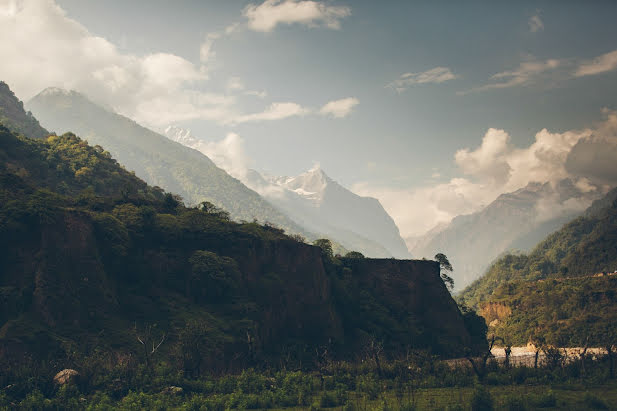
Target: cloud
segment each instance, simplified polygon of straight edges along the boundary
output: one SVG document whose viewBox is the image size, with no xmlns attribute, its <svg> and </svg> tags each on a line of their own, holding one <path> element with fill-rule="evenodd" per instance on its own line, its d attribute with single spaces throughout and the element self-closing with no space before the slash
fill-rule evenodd
<svg viewBox="0 0 617 411">
<path fill-rule="evenodd" d="M 598 57 L 591 61 L 580 64 L 578 68 L 575 73 L 575 76 L 579 77 L 584 76 L 600 74 L 605 72 L 612 71 L 617 69 L 617 50 L 606 53 Z"/>
<path fill-rule="evenodd" d="M 331 101 L 324 105 L 318 112 L 322 115 L 327 115 L 331 116 L 335 118 L 341 118 L 345 117 L 350 114 L 354 107 L 359 104 L 359 100 L 352 97 Z"/>
<path fill-rule="evenodd" d="M 489 84 L 470 90 L 471 91 L 484 91 L 492 89 L 500 89 L 518 86 L 524 86 L 535 83 L 543 75 L 558 68 L 563 65 L 563 61 L 556 59 L 549 59 L 544 61 L 529 61 L 521 63 L 517 69 L 494 74 L 490 79 L 498 81 L 497 82 Z M 458 94 L 464 94 L 464 92 Z"/>
<path fill-rule="evenodd" d="M 508 164 L 506 155 L 509 149 L 508 144 L 510 137 L 504 130 L 490 128 L 483 138 L 481 146 L 477 150 L 464 149 L 458 150 L 455 155 L 455 161 L 465 174 L 493 180 L 497 183 L 503 183 L 510 177 L 511 168 Z"/>
<path fill-rule="evenodd" d="M 565 166 L 569 173 L 583 176 L 596 183 L 601 184 L 606 184 L 611 186 L 617 184 L 617 112 L 606 111 L 607 118 L 594 133 L 579 140 L 568 154 L 567 160 Z"/>
<path fill-rule="evenodd" d="M 514 147 L 507 131 L 493 128 L 488 129 L 482 138 L 480 145 L 474 148 L 463 148 L 455 152 L 453 159 L 458 168 L 458 173 L 448 181 L 440 184 L 406 189 L 386 187 L 362 181 L 352 187 L 357 194 L 377 197 L 395 221 L 404 237 L 421 235 L 437 225 L 449 222 L 456 216 L 477 211 L 496 199 L 499 195 L 515 191 L 535 182 L 555 185 L 564 179 L 571 178 L 574 183 L 572 189 L 584 193 L 596 190 L 598 184 L 617 184 L 617 169 L 614 164 L 617 153 L 617 114 L 609 113 L 606 120 L 593 129 L 573 130 L 555 134 L 545 129 L 536 132 L 534 142 L 525 147 Z M 548 214 L 552 206 L 555 213 L 584 209 L 590 200 L 565 202 L 559 198 L 547 198 L 545 202 L 538 205 L 538 218 Z M 601 145 L 593 147 L 593 154 L 589 153 L 588 147 L 578 156 L 579 147 L 593 136 L 603 136 Z"/>
<path fill-rule="evenodd" d="M 273 103 L 262 112 L 238 116 L 233 122 L 239 123 L 265 121 L 280 120 L 295 116 L 302 116 L 307 114 L 311 111 L 296 103 L 290 102 L 276 102 L 278 103 Z"/>
<path fill-rule="evenodd" d="M 249 4 L 243 11 L 244 16 L 248 19 L 248 28 L 255 31 L 268 32 L 273 31 L 277 25 L 282 24 L 290 25 L 295 23 L 311 27 L 325 26 L 331 29 L 340 29 L 340 20 L 350 15 L 352 10 L 348 7 L 342 6 L 331 6 L 315 1 L 305 0 L 301 1 L 295 0 L 266 0 L 261 5 Z"/>
<path fill-rule="evenodd" d="M 388 84 L 387 87 L 391 88 L 399 92 L 405 91 L 410 87 L 417 84 L 435 83 L 437 84 L 457 78 L 458 76 L 452 73 L 450 69 L 445 67 L 436 67 L 424 72 L 412 73 L 411 72 L 402 74 L 398 79 Z"/>
<path fill-rule="evenodd" d="M 528 22 L 530 32 L 535 33 L 544 30 L 544 26 L 543 22 L 538 14 L 531 16 Z"/>
<path fill-rule="evenodd" d="M 84 26 L 67 16 L 63 9 L 50 0 L 6 0 L 0 3 L 0 52 L 4 60 L 0 67 L 0 78 L 7 82 L 20 98 L 26 100 L 47 87 L 53 86 L 77 90 L 86 94 L 94 100 L 149 126 L 157 127 L 181 120 L 200 118 L 224 123 L 237 115 L 235 98 L 202 90 L 208 81 L 207 67 L 196 65 L 176 55 L 168 53 L 154 53 L 141 56 L 122 52 L 108 40 L 91 34 Z M 202 50 L 202 60 L 206 61 L 211 57 L 210 50 Z"/>
<path fill-rule="evenodd" d="M 200 59 L 201 63 L 206 64 L 215 57 L 215 53 L 212 49 L 215 40 L 219 39 L 222 35 L 219 33 L 208 33 L 205 40 L 200 47 Z"/>
<path fill-rule="evenodd" d="M 190 130 L 181 128 L 177 126 L 168 126 L 164 131 L 165 135 L 172 140 L 197 150 L 209 157 L 217 166 L 223 169 L 237 179 L 244 180 L 246 177 L 250 162 L 245 150 L 245 140 L 236 133 L 228 133 L 224 139 L 214 142 L 208 142 L 195 137 Z"/>
</svg>

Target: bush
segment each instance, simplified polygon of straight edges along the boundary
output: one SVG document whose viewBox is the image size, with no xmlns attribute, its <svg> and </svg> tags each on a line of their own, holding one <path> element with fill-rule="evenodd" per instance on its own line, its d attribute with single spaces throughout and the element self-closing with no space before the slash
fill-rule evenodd
<svg viewBox="0 0 617 411">
<path fill-rule="evenodd" d="M 545 408 L 552 407 L 556 406 L 557 400 L 556 402 L 556 397 L 553 391 L 551 389 L 545 393 L 533 396 L 530 399 L 533 405 L 539 408 Z"/>
<path fill-rule="evenodd" d="M 605 401 L 588 392 L 587 392 L 584 397 L 584 401 L 585 405 L 591 409 L 600 410 L 604 410 L 609 409 L 609 408 Z"/>
<path fill-rule="evenodd" d="M 473 394 L 471 402 L 471 409 L 474 411 L 490 411 L 494 409 L 493 403 L 493 399 L 490 393 L 486 388 L 480 386 L 476 388 Z"/>
<path fill-rule="evenodd" d="M 526 407 L 524 401 L 518 396 L 509 396 L 505 398 L 504 405 L 503 409 L 510 411 L 522 411 L 526 410 Z"/>
</svg>

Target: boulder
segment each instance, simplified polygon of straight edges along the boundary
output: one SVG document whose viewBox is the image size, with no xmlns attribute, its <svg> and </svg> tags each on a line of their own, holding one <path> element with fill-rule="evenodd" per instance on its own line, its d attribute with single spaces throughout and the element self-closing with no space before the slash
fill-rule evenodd
<svg viewBox="0 0 617 411">
<path fill-rule="evenodd" d="M 183 392 L 183 388 L 175 386 L 170 386 L 168 387 L 167 387 L 161 391 L 162 394 L 171 395 L 181 395 Z"/>
<path fill-rule="evenodd" d="M 80 374 L 75 370 L 73 369 L 64 369 L 56 374 L 53 379 L 54 384 L 59 385 L 64 385 L 68 383 L 73 382 L 77 379 Z"/>
</svg>

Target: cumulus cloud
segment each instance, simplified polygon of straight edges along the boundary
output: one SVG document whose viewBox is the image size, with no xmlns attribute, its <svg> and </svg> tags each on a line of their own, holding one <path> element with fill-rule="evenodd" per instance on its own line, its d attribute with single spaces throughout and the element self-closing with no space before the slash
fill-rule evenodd
<svg viewBox="0 0 617 411">
<path fill-rule="evenodd" d="M 438 84 L 459 77 L 452 73 L 450 69 L 445 67 L 436 67 L 426 71 L 415 73 L 410 72 L 402 74 L 399 78 L 388 84 L 387 87 L 396 90 L 398 93 L 406 90 L 410 87 L 417 84 L 435 83 Z"/>
<path fill-rule="evenodd" d="M 600 125 L 594 133 L 579 140 L 568 154 L 567 160 L 565 165 L 568 172 L 574 174 L 583 176 L 594 182 L 601 184 L 614 185 L 617 183 L 617 112 L 606 111 L 607 116 L 607 120 Z"/>
<path fill-rule="evenodd" d="M 465 149 L 458 150 L 455 155 L 455 161 L 465 174 L 472 175 L 486 179 L 494 180 L 495 183 L 504 183 L 510 177 L 511 168 L 508 163 L 506 154 L 509 150 L 508 144 L 510 137 L 504 130 L 490 128 L 483 138 L 481 146 L 475 150 Z"/>
<path fill-rule="evenodd" d="M 269 32 L 275 29 L 277 25 L 282 24 L 290 25 L 293 24 L 300 24 L 311 27 L 325 26 L 331 29 L 339 29 L 341 20 L 351 14 L 351 10 L 349 7 L 328 5 L 317 1 L 305 0 L 300 1 L 296 0 L 266 0 L 261 5 L 250 4 L 246 6 L 243 12 L 244 16 L 248 19 L 248 26 L 250 30 L 265 32 Z"/>
<path fill-rule="evenodd" d="M 319 113 L 323 115 L 327 115 L 331 116 L 335 118 L 341 118 L 345 117 L 350 114 L 354 107 L 359 104 L 359 100 L 350 96 L 349 98 L 346 98 L 328 102 L 319 110 Z"/>
<path fill-rule="evenodd" d="M 535 33 L 543 30 L 544 26 L 543 22 L 540 17 L 539 14 L 534 14 L 528 21 L 528 23 L 530 32 Z"/>
<path fill-rule="evenodd" d="M 233 122 L 239 123 L 265 121 L 280 120 L 295 116 L 303 116 L 311 111 L 296 103 L 290 102 L 276 102 L 278 103 L 273 103 L 262 112 L 238 116 Z"/>
<path fill-rule="evenodd" d="M 120 52 L 115 45 L 103 38 L 95 36 L 79 23 L 67 17 L 63 9 L 50 0 L 6 0 L 0 3 L 0 52 L 4 58 L 0 68 L 0 77 L 8 83 L 20 98 L 27 99 L 49 86 L 54 86 L 77 90 L 125 115 L 145 124 L 156 127 L 184 119 L 201 118 L 223 122 L 235 116 L 234 99 L 227 96 L 195 91 L 208 80 L 206 66 L 198 66 L 178 56 L 167 53 L 155 53 L 143 56 Z M 210 59 L 210 51 L 203 49 L 202 60 Z"/>
<path fill-rule="evenodd" d="M 565 178 L 571 178 L 574 183 L 570 189 L 583 193 L 594 191 L 599 183 L 617 183 L 617 169 L 614 165 L 617 152 L 608 150 L 609 144 L 617 151 L 617 135 L 617 114 L 612 113 L 597 128 L 553 133 L 544 128 L 536 133 L 534 142 L 526 147 L 516 147 L 511 143 L 509 134 L 504 130 L 489 128 L 478 147 L 459 149 L 453 157 L 460 174 L 444 183 L 411 189 L 390 188 L 365 182 L 356 184 L 353 188 L 357 194 L 377 197 L 396 222 L 403 236 L 407 237 L 420 235 L 439 224 L 447 223 L 456 216 L 477 211 L 496 199 L 499 195 L 515 191 L 535 182 L 555 185 Z M 565 201 L 558 197 L 547 197 L 543 203 L 538 205 L 538 218 L 548 214 L 552 208 L 554 216 L 573 211 L 580 211 L 589 205 L 589 199 Z M 594 136 L 603 136 L 601 146 L 594 147 L 593 156 L 586 151 L 579 156 L 576 152 L 580 146 Z M 605 156 L 603 161 L 597 161 L 600 155 Z"/>
<path fill-rule="evenodd" d="M 579 65 L 578 69 L 576 70 L 575 75 L 579 77 L 584 76 L 600 74 L 605 72 L 612 71 L 617 69 L 617 50 L 615 50 L 604 54 L 596 58 L 591 61 L 585 62 Z"/>
</svg>

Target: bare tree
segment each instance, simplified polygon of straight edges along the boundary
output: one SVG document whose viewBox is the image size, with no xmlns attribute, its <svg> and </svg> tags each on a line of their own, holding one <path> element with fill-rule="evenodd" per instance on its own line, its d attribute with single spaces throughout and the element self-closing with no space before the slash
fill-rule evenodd
<svg viewBox="0 0 617 411">
<path fill-rule="evenodd" d="M 374 361 L 378 371 L 380 376 L 382 372 L 380 358 L 383 351 L 383 343 L 377 340 L 372 336 L 367 343 L 364 349 L 366 357 Z"/>
<path fill-rule="evenodd" d="M 487 372 L 486 366 L 488 360 L 492 355 L 492 349 L 497 341 L 504 342 L 503 338 L 493 335 L 489 341 L 489 348 L 479 359 L 468 356 L 466 358 L 470 363 L 475 373 L 478 377 L 482 382 Z"/>
<path fill-rule="evenodd" d="M 154 337 L 156 325 L 149 325 L 141 332 L 138 331 L 136 322 L 134 328 L 135 335 L 138 341 L 143 347 L 144 356 L 147 368 L 151 368 L 151 360 L 152 356 L 156 353 L 165 340 L 167 334 L 163 333 L 160 340 Z M 158 340 L 158 344 L 156 341 Z"/>
</svg>

